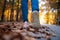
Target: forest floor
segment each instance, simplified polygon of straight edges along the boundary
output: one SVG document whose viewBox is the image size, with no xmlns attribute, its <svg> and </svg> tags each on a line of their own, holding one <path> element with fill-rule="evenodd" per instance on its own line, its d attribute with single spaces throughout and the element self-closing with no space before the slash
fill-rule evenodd
<svg viewBox="0 0 60 40">
<path fill-rule="evenodd" d="M 39 32 L 36 32 L 36 31 L 35 32 L 33 28 L 29 28 L 29 30 L 25 28 L 25 29 L 22 28 L 23 27 L 23 22 L 2 22 L 0 23 L 0 34 L 3 29 L 6 29 L 3 31 L 3 34 L 0 35 L 4 36 L 5 31 L 7 31 L 7 29 L 9 30 L 9 29 L 11 29 L 10 31 L 11 31 L 12 34 L 14 34 L 14 33 L 20 33 L 24 37 L 25 40 L 60 40 L 60 26 L 57 25 L 41 24 L 41 26 L 42 26 L 46 28 L 43 28 L 41 29 L 41 28 L 39 29 L 40 30 Z M 52 34 L 56 36 L 52 36 Z M 49 30 L 47 31 L 47 29 Z M 15 27 L 15 28 L 14 28 Z M 47 27 L 48 27 L 48 28 Z M 2 29 L 2 30 L 1 29 Z M 52 30 L 52 31 L 51 31 Z M 10 34 L 10 33 L 9 33 Z M 21 40 L 21 39 L 20 40 Z"/>
</svg>

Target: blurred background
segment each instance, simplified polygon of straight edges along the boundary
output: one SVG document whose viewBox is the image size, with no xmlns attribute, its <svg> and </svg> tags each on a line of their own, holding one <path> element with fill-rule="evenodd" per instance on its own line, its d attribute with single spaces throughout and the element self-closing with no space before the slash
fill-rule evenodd
<svg viewBox="0 0 60 40">
<path fill-rule="evenodd" d="M 56 0 L 39 0 L 39 16 L 40 24 L 49 24 L 60 25 L 60 1 Z M 21 2 L 23 0 L 0 0 L 0 22 L 14 22 L 18 21 L 19 22 L 23 20 L 22 12 L 21 5 L 22 5 Z M 32 22 L 32 13 L 31 0 L 28 0 L 28 21 L 31 22 Z"/>
</svg>

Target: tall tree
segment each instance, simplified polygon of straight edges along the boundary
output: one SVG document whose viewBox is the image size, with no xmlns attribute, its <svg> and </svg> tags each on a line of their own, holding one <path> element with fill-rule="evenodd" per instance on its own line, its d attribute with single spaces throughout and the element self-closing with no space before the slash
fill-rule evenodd
<svg viewBox="0 0 60 40">
<path fill-rule="evenodd" d="M 18 18 L 20 12 L 20 19 L 22 19 L 21 16 L 21 7 L 20 3 L 21 5 L 21 0 L 17 0 L 18 4 L 17 11 L 16 17 L 16 21 L 18 21 Z"/>
<path fill-rule="evenodd" d="M 2 12 L 1 21 L 4 21 L 4 13 L 6 6 L 6 0 L 4 0 L 4 3 L 2 9 L 3 7 Z"/>
<path fill-rule="evenodd" d="M 12 0 L 11 10 L 10 21 L 13 21 L 14 9 L 14 0 Z"/>
<path fill-rule="evenodd" d="M 18 17 L 19 11 L 19 0 L 17 1 L 18 3 L 17 7 L 18 5 L 17 10 L 16 17 L 16 21 L 18 21 Z"/>
</svg>

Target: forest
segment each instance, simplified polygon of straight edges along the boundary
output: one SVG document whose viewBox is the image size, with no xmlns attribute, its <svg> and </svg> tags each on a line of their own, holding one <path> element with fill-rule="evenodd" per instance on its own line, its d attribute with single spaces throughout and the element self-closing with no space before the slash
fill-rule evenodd
<svg viewBox="0 0 60 40">
<path fill-rule="evenodd" d="M 21 0 L 0 0 L 0 21 L 16 21 L 20 20 L 21 10 Z"/>
<path fill-rule="evenodd" d="M 23 19 L 22 12 L 22 10 L 21 7 L 22 9 L 21 4 L 22 6 L 21 1 L 23 0 L 0 0 L 0 22 L 9 22 L 22 21 Z M 41 24 L 45 24 L 43 23 L 48 24 L 58 24 L 59 21 L 58 20 L 60 17 L 60 13 L 58 11 L 59 8 L 57 7 L 59 7 L 58 4 L 59 1 L 57 0 L 49 0 L 43 1 L 46 3 L 44 4 L 43 5 L 42 0 L 39 0 L 39 15 L 41 16 L 39 16 Z M 28 0 L 28 21 L 31 22 L 32 21 L 32 17 L 31 19 L 32 16 L 32 13 L 31 0 Z M 46 8 L 45 9 L 45 7 L 46 7 Z"/>
</svg>

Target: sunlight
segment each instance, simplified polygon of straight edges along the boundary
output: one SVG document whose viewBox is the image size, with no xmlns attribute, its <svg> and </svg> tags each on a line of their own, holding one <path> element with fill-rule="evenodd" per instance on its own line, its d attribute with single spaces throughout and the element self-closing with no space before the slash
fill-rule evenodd
<svg viewBox="0 0 60 40">
<path fill-rule="evenodd" d="M 40 24 L 45 24 L 46 23 L 46 20 L 44 18 L 47 12 L 49 11 L 44 10 L 46 9 L 46 6 L 41 6 L 46 4 L 45 0 L 39 0 L 39 9 L 40 9 L 40 11 L 39 14 L 41 14 L 41 15 L 39 15 Z M 43 9 L 41 10 L 41 9 Z M 43 11 L 42 11 L 43 10 Z"/>
<path fill-rule="evenodd" d="M 40 24 L 46 24 L 47 19 L 45 18 L 48 16 L 46 16 L 48 12 L 49 11 L 42 11 L 44 12 L 40 12 L 39 18 L 40 22 Z"/>
<path fill-rule="evenodd" d="M 44 0 L 39 0 L 39 11 L 40 9 L 39 16 L 40 24 L 56 24 L 57 20 L 56 22 L 57 13 L 57 10 L 52 8 L 50 8 L 49 3 L 48 1 Z M 46 7 L 46 5 L 47 5 L 47 6 Z"/>
</svg>

